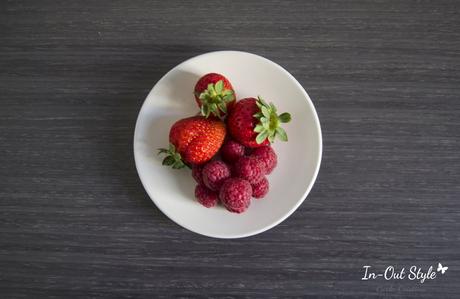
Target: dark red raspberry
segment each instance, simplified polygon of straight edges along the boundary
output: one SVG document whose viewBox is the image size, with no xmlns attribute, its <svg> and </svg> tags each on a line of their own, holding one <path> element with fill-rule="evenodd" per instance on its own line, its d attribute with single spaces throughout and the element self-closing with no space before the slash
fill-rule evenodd
<svg viewBox="0 0 460 299">
<path fill-rule="evenodd" d="M 247 180 L 251 184 L 255 184 L 261 181 L 264 175 L 265 170 L 265 166 L 259 159 L 252 157 L 241 157 L 236 163 L 233 168 L 233 172 L 234 176 Z"/>
<path fill-rule="evenodd" d="M 198 184 L 204 185 L 202 174 L 203 166 L 199 165 L 194 165 L 192 168 L 192 176 Z"/>
<path fill-rule="evenodd" d="M 229 168 L 223 161 L 215 160 L 206 164 L 203 168 L 202 174 L 204 185 L 210 189 L 214 191 L 219 191 L 220 188 L 225 179 L 229 178 L 232 175 Z"/>
<path fill-rule="evenodd" d="M 265 168 L 265 174 L 270 174 L 276 166 L 277 164 L 277 156 L 272 147 L 268 146 L 263 146 L 265 147 L 260 147 L 253 150 L 251 156 L 260 159 L 260 161 L 264 164 Z"/>
<path fill-rule="evenodd" d="M 233 163 L 237 161 L 240 157 L 244 156 L 245 152 L 245 147 L 234 140 L 228 139 L 223 145 L 220 150 L 222 157 L 225 161 L 229 163 Z"/>
<path fill-rule="evenodd" d="M 246 147 L 245 150 L 245 154 L 246 156 L 250 156 L 252 154 L 253 150 L 253 148 Z"/>
<path fill-rule="evenodd" d="M 261 181 L 255 184 L 252 184 L 253 196 L 253 197 L 258 198 L 262 198 L 268 193 L 269 189 L 269 182 L 265 176 Z"/>
<path fill-rule="evenodd" d="M 218 201 L 218 196 L 217 192 L 215 192 L 209 189 L 203 185 L 197 185 L 195 189 L 195 196 L 197 199 L 199 203 L 208 208 L 212 207 L 216 205 Z"/>
<path fill-rule="evenodd" d="M 241 213 L 245 211 L 249 207 L 252 194 L 252 188 L 249 182 L 245 180 L 238 178 L 228 178 L 224 183 L 221 188 L 219 193 L 219 197 L 223 205 L 231 212 L 237 213 Z"/>
</svg>

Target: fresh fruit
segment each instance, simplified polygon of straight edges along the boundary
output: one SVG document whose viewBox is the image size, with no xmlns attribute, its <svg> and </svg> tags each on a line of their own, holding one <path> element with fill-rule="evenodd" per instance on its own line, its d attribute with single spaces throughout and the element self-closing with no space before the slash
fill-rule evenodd
<svg viewBox="0 0 460 299">
<path fill-rule="evenodd" d="M 195 189 L 195 196 L 197 199 L 199 203 L 208 208 L 215 206 L 218 202 L 218 194 L 215 192 L 200 184 L 198 184 Z"/>
<path fill-rule="evenodd" d="M 194 88 L 195 99 L 200 109 L 200 114 L 179 120 L 171 127 L 169 134 L 169 149 L 159 149 L 159 154 L 167 154 L 162 163 L 174 168 L 191 167 L 192 176 L 197 183 L 195 190 L 195 196 L 198 202 L 208 208 L 216 206 L 220 201 L 227 210 L 234 213 L 243 213 L 249 206 L 252 198 L 264 198 L 269 190 L 269 182 L 266 175 L 270 174 L 277 165 L 277 156 L 271 145 L 277 138 L 284 142 L 289 138 L 280 124 L 289 122 L 292 118 L 289 113 L 278 114 L 275 105 L 265 102 L 261 97 L 255 98 L 246 98 L 236 102 L 235 92 L 229 80 L 221 74 L 215 73 L 208 73 L 199 79 Z"/>
<path fill-rule="evenodd" d="M 215 160 L 208 163 L 203 167 L 202 176 L 205 186 L 214 191 L 218 191 L 225 180 L 231 176 L 230 168 L 222 161 Z"/>
<path fill-rule="evenodd" d="M 245 154 L 246 156 L 250 156 L 252 153 L 254 149 L 255 148 L 245 147 Z"/>
<path fill-rule="evenodd" d="M 159 149 L 159 154 L 167 154 L 163 161 L 163 165 L 167 165 L 177 169 L 185 166 L 185 164 L 197 165 L 202 164 L 208 161 L 217 153 L 225 138 L 226 132 L 225 125 L 222 121 L 214 119 L 208 119 L 202 116 L 194 116 L 179 120 L 171 127 L 169 135 L 169 149 Z"/>
<path fill-rule="evenodd" d="M 233 168 L 234 177 L 238 177 L 247 180 L 251 184 L 255 184 L 259 182 L 263 179 L 265 171 L 265 167 L 263 163 L 259 160 L 253 157 L 241 157 L 235 164 Z"/>
<path fill-rule="evenodd" d="M 231 139 L 227 139 L 222 146 L 220 150 L 221 155 L 223 160 L 224 160 L 229 163 L 233 163 L 236 161 L 241 157 L 245 155 L 245 147 L 239 143 Z"/>
<path fill-rule="evenodd" d="M 192 176 L 198 184 L 204 185 L 202 174 L 203 166 L 201 165 L 194 165 L 192 168 Z"/>
<path fill-rule="evenodd" d="M 230 178 L 225 181 L 221 188 L 219 193 L 219 197 L 221 201 L 225 208 L 231 212 L 237 213 L 241 213 L 245 211 L 249 207 L 252 194 L 252 188 L 249 182 L 245 180 L 238 178 Z"/>
<path fill-rule="evenodd" d="M 279 115 L 278 116 L 276 108 L 272 103 L 268 104 L 259 96 L 258 99 L 252 98 L 246 98 L 236 102 L 229 114 L 227 121 L 227 127 L 232 137 L 237 141 L 245 146 L 253 148 L 268 145 L 274 142 L 276 137 L 283 141 L 287 141 L 288 140 L 286 132 L 280 126 L 280 124 L 289 122 L 291 118 L 290 114 L 285 112 Z"/>
<path fill-rule="evenodd" d="M 258 159 L 264 164 L 265 168 L 265 174 L 270 174 L 276 166 L 277 164 L 277 156 L 272 147 L 268 146 L 263 146 L 265 147 L 259 147 L 254 149 L 251 155 L 253 157 L 254 157 Z"/>
<path fill-rule="evenodd" d="M 268 193 L 269 189 L 269 183 L 266 177 L 262 177 L 264 178 L 259 182 L 251 185 L 252 187 L 253 193 L 252 191 L 252 196 L 256 198 L 262 198 Z"/>
<path fill-rule="evenodd" d="M 221 118 L 225 116 L 227 112 L 233 105 L 235 101 L 235 92 L 229 80 L 223 75 L 215 73 L 210 73 L 201 77 L 196 84 L 194 89 L 195 99 L 199 107 L 200 107 L 201 115 L 208 117 L 211 115 Z"/>
</svg>

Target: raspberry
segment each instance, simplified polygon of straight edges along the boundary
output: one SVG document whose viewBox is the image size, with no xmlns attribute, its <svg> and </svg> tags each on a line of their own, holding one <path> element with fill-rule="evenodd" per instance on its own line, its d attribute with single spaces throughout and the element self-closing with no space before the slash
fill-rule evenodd
<svg viewBox="0 0 460 299">
<path fill-rule="evenodd" d="M 261 181 L 263 178 L 265 170 L 265 166 L 259 159 L 251 157 L 241 157 L 236 163 L 233 168 L 234 172 L 234 176 L 247 180 L 251 184 L 255 184 Z"/>
<path fill-rule="evenodd" d="M 245 150 L 245 154 L 246 156 L 250 156 L 252 154 L 253 150 L 253 148 L 246 147 Z"/>
<path fill-rule="evenodd" d="M 224 160 L 229 163 L 233 163 L 236 161 L 245 154 L 245 147 L 237 142 L 230 139 L 228 139 L 223 145 L 221 148 L 220 152 Z"/>
<path fill-rule="evenodd" d="M 202 174 L 203 166 L 198 165 L 194 165 L 192 168 L 192 176 L 195 180 L 197 183 L 202 185 L 204 184 Z"/>
<path fill-rule="evenodd" d="M 269 182 L 265 176 L 259 183 L 253 184 L 252 183 L 253 197 L 258 198 L 262 198 L 268 193 L 269 189 Z"/>
<path fill-rule="evenodd" d="M 218 194 L 204 186 L 200 184 L 196 186 L 195 191 L 195 196 L 197 199 L 199 203 L 208 208 L 212 207 L 216 205 L 218 201 Z"/>
<path fill-rule="evenodd" d="M 203 181 L 205 186 L 214 191 L 218 191 L 225 180 L 231 176 L 230 168 L 223 162 L 218 160 L 214 160 L 206 164 L 203 169 L 202 172 Z"/>
<path fill-rule="evenodd" d="M 254 150 L 251 155 L 251 157 L 255 157 L 257 158 L 264 164 L 265 168 L 265 174 L 270 174 L 276 166 L 277 164 L 277 156 L 273 149 L 269 146 L 264 146 L 254 149 Z"/>
<path fill-rule="evenodd" d="M 220 190 L 219 197 L 224 206 L 231 212 L 237 213 L 241 213 L 245 211 L 249 207 L 252 194 L 252 188 L 249 182 L 245 180 L 238 178 L 230 178 L 225 181 Z"/>
</svg>

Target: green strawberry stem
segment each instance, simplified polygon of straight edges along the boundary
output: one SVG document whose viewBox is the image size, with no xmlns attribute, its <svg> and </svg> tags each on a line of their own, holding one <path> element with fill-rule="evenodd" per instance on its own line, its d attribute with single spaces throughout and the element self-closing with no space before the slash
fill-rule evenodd
<svg viewBox="0 0 460 299">
<path fill-rule="evenodd" d="M 285 112 L 279 115 L 277 114 L 277 110 L 273 103 L 266 103 L 259 95 L 256 104 L 260 110 L 258 113 L 254 114 L 254 117 L 258 119 L 259 123 L 254 127 L 254 132 L 259 133 L 256 137 L 256 142 L 259 144 L 263 143 L 268 137 L 269 142 L 272 143 L 274 142 L 276 137 L 282 141 L 289 141 L 285 130 L 281 127 L 281 123 L 287 123 L 291 120 L 291 116 L 289 113 Z"/>
<path fill-rule="evenodd" d="M 174 169 L 178 169 L 182 168 L 186 166 L 190 168 L 190 166 L 183 162 L 181 155 L 176 150 L 175 146 L 174 146 L 171 142 L 168 149 L 163 148 L 159 148 L 158 150 L 158 154 L 166 154 L 166 155 L 162 162 L 162 165 L 169 166 L 170 166 Z"/>
<path fill-rule="evenodd" d="M 212 114 L 220 118 L 227 113 L 227 104 L 235 99 L 233 91 L 229 89 L 225 89 L 223 80 L 220 80 L 214 84 L 210 83 L 204 91 L 197 95 L 197 96 L 201 102 L 201 114 L 207 118 Z"/>
</svg>

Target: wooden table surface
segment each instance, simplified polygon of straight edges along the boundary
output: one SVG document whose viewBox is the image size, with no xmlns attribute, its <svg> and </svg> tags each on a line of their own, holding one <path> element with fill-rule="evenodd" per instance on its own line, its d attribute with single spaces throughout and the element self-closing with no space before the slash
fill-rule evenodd
<svg viewBox="0 0 460 299">
<path fill-rule="evenodd" d="M 0 293 L 2 298 L 128 298 L 224 296 L 231 297 L 329 296 L 334 297 L 408 296 L 438 298 L 459 298 L 460 290 L 460 1 L 259 1 L 3 1 L 0 6 Z M 154 206 L 142 187 L 135 169 L 132 150 L 134 125 L 141 104 L 156 81 L 171 68 L 187 58 L 206 52 L 225 49 L 242 50 L 262 55 L 286 67 L 308 91 L 316 107 L 322 126 L 324 142 L 323 160 L 317 181 L 307 199 L 291 217 L 270 231 L 249 238 L 229 240 L 207 238 L 188 231 L 173 223 Z M 389 264 L 399 268 L 437 266 L 438 261 L 449 267 L 445 274 L 424 282 L 381 279 L 362 281 L 364 264 L 383 272 Z"/>
</svg>

